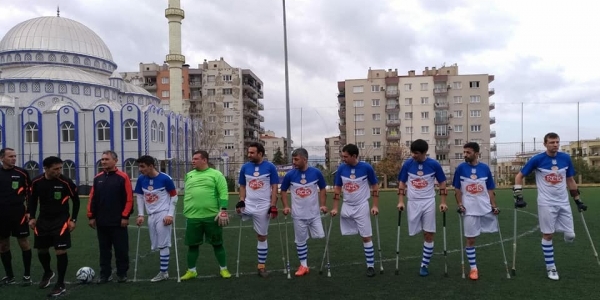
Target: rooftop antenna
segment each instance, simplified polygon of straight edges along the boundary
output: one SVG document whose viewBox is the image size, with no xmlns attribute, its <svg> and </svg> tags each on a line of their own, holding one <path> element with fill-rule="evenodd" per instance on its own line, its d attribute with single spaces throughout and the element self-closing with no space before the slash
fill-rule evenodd
<svg viewBox="0 0 600 300">
<path fill-rule="evenodd" d="M 58 5 L 57 8 L 57 17 L 60 17 L 60 9 Z"/>
</svg>

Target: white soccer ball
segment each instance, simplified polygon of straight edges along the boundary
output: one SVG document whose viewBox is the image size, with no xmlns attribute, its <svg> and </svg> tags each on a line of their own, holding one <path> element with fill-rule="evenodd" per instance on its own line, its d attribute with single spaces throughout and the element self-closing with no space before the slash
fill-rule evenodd
<svg viewBox="0 0 600 300">
<path fill-rule="evenodd" d="M 95 271 L 92 268 L 88 267 L 83 267 L 78 270 L 76 274 L 76 278 L 79 282 L 84 283 L 89 283 L 93 280 L 95 275 Z"/>
</svg>

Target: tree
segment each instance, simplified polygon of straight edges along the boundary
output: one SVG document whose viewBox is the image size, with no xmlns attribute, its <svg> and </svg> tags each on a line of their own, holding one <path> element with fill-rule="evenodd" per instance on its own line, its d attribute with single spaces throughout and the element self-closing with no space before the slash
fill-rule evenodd
<svg viewBox="0 0 600 300">
<path fill-rule="evenodd" d="M 388 181 L 396 178 L 405 159 L 409 154 L 409 152 L 407 148 L 401 145 L 396 145 L 392 146 L 388 146 L 385 152 L 384 158 L 379 162 L 375 166 L 375 170 L 378 176 L 387 176 Z"/>
<path fill-rule="evenodd" d="M 277 149 L 273 156 L 272 163 L 276 165 L 282 165 L 286 164 L 286 160 L 284 160 L 284 158 L 280 148 L 277 148 Z"/>
<path fill-rule="evenodd" d="M 326 169 L 325 168 L 322 164 L 318 163 L 314 166 L 314 167 L 318 169 L 322 172 Z"/>
<path fill-rule="evenodd" d="M 581 183 L 596 183 L 600 182 L 600 169 L 595 166 L 590 166 L 587 161 L 586 161 L 581 157 L 573 157 L 572 155 L 571 159 L 573 164 L 575 168 L 575 179 L 577 182 L 580 174 L 583 182 Z"/>
</svg>

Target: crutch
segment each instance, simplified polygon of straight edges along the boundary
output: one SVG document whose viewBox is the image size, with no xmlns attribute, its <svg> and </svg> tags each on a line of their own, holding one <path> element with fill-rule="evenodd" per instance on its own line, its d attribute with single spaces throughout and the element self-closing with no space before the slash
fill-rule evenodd
<svg viewBox="0 0 600 300">
<path fill-rule="evenodd" d="M 287 274 L 287 269 L 286 264 L 284 247 L 283 242 L 282 231 L 281 229 L 279 217 L 277 217 L 277 222 L 279 231 L 280 243 L 281 244 L 283 269 L 284 274 Z"/>
<path fill-rule="evenodd" d="M 399 275 L 399 252 L 400 240 L 401 220 L 401 210 L 399 210 L 398 213 L 397 235 L 396 250 L 396 258 L 395 275 Z"/>
<path fill-rule="evenodd" d="M 137 269 L 139 257 L 139 246 L 140 240 L 141 226 L 138 225 L 138 230 L 136 248 L 136 253 L 134 269 L 134 277 L 133 282 L 136 282 L 137 278 Z"/>
<path fill-rule="evenodd" d="M 179 274 L 181 274 L 180 271 L 178 253 L 177 240 L 176 229 L 176 225 L 175 221 L 176 217 L 176 213 L 174 213 L 172 225 L 173 229 L 173 234 L 175 253 L 176 264 L 177 276 L 177 282 L 179 283 L 181 282 L 181 278 Z"/>
<path fill-rule="evenodd" d="M 443 216 L 443 242 L 444 250 L 443 248 L 444 256 L 444 271 L 445 277 L 448 277 L 448 273 L 447 254 L 447 247 L 446 228 L 446 212 L 444 211 L 442 212 Z"/>
<path fill-rule="evenodd" d="M 517 208 L 514 209 L 514 214 L 513 219 L 514 217 L 513 237 L 513 252 L 512 271 L 512 275 L 515 276 L 516 276 L 516 261 L 517 241 Z"/>
<path fill-rule="evenodd" d="M 331 217 L 330 220 L 326 236 L 326 242 L 321 265 L 319 272 L 320 276 L 323 272 L 323 267 L 324 265 L 326 257 L 327 259 L 327 277 L 331 277 L 330 267 L 329 254 L 329 243 L 332 225 L 333 221 L 333 217 Z"/>
<path fill-rule="evenodd" d="M 239 277 L 239 272 L 240 258 L 241 244 L 242 228 L 242 224 L 243 220 L 241 214 L 240 217 L 239 228 L 238 245 L 237 250 L 236 269 L 236 278 Z"/>
<path fill-rule="evenodd" d="M 284 217 L 285 236 L 286 251 L 287 261 L 286 267 L 287 273 L 287 279 L 291 279 L 290 265 L 289 258 L 290 260 L 289 251 L 288 232 L 287 220 L 287 216 Z"/>
<path fill-rule="evenodd" d="M 594 253 L 594 255 L 599 265 L 600 265 L 600 262 L 597 251 L 596 250 L 593 242 L 588 228 L 584 217 L 583 211 L 580 211 L 581 219 L 588 237 L 590 241 L 591 246 Z"/>
<path fill-rule="evenodd" d="M 462 274 L 462 278 L 465 279 L 466 278 L 465 273 L 464 253 L 465 249 L 464 250 L 463 237 L 463 232 L 462 219 L 463 217 L 459 207 L 458 211 L 459 215 L 459 229 L 460 237 L 461 251 L 460 249 L 461 255 L 461 260 Z"/>
<path fill-rule="evenodd" d="M 502 249 L 504 262 L 506 269 L 506 275 L 509 280 L 511 278 L 508 265 L 507 262 L 504 245 L 503 239 L 501 233 L 499 221 L 499 217 L 496 215 L 498 231 L 500 240 L 500 244 Z"/>
<path fill-rule="evenodd" d="M 378 214 L 375 215 L 376 229 L 377 237 L 378 249 L 380 260 L 380 274 L 383 274 L 384 272 L 382 254 L 380 242 L 380 236 L 378 218 Z"/>
</svg>

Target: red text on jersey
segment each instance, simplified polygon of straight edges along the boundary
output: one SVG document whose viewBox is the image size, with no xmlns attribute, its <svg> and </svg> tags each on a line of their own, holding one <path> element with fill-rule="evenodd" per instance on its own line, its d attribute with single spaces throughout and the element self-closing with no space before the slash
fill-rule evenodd
<svg viewBox="0 0 600 300">
<path fill-rule="evenodd" d="M 424 179 L 422 178 L 419 178 L 412 180 L 411 183 L 412 186 L 417 189 L 422 189 L 428 186 L 428 182 Z"/>
<path fill-rule="evenodd" d="M 304 187 L 302 187 L 295 190 L 295 194 L 301 198 L 304 198 L 309 196 L 312 194 L 312 190 L 308 188 Z"/>
<path fill-rule="evenodd" d="M 260 180 L 256 179 L 252 179 L 248 184 L 248 185 L 251 189 L 256 190 L 260 189 L 264 186 L 264 182 Z"/>
<path fill-rule="evenodd" d="M 471 183 L 465 187 L 467 193 L 476 194 L 480 193 L 484 191 L 484 187 L 481 184 L 477 183 Z"/>
<path fill-rule="evenodd" d="M 345 191 L 349 192 L 347 193 L 352 193 L 358 190 L 359 189 L 359 185 L 357 183 L 353 182 L 348 182 L 343 185 Z"/>
</svg>

